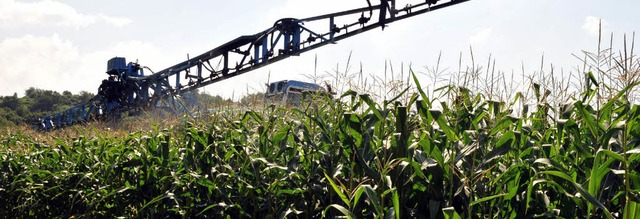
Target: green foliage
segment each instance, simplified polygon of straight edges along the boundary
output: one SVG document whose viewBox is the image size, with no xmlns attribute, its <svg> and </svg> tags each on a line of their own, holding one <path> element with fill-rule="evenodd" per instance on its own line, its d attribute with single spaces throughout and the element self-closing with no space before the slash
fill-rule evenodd
<svg viewBox="0 0 640 219">
<path fill-rule="evenodd" d="M 16 92 L 11 96 L 0 97 L 0 127 L 7 127 L 28 124 L 36 118 L 69 108 L 74 105 L 81 103 L 87 102 L 95 96 L 89 92 L 83 91 L 76 95 L 75 95 L 68 91 L 65 91 L 61 94 L 57 92 L 49 90 L 45 90 L 34 88 L 30 88 L 25 91 L 25 97 L 18 97 Z"/>
<path fill-rule="evenodd" d="M 420 89 L 405 102 L 399 102 L 397 97 L 378 103 L 368 95 L 349 90 L 339 99 L 305 96 L 304 104 L 297 108 L 279 108 L 273 105 L 261 110 L 242 112 L 231 110 L 213 113 L 209 118 L 184 123 L 169 130 L 152 130 L 135 132 L 124 138 L 109 137 L 56 139 L 53 144 L 45 144 L 18 132 L 0 132 L 0 203 L 0 215 L 42 218 L 59 217 L 122 217 L 159 218 L 164 217 L 217 218 L 231 215 L 258 218 L 290 217 L 309 218 L 325 217 L 370 218 L 482 218 L 583 217 L 608 218 L 637 215 L 640 189 L 640 106 L 628 104 L 622 97 L 633 84 L 597 109 L 581 101 L 555 109 L 544 101 L 545 95 L 537 88 L 538 110 L 522 117 L 512 116 L 517 100 L 507 103 L 491 101 L 462 87 L 443 88 L 454 101 L 441 103 L 442 110 L 432 108 L 433 101 Z M 575 99 L 588 100 L 593 93 L 587 92 Z M 559 119 L 553 119 L 552 113 L 558 113 Z M 397 96 L 407 95 L 408 89 Z"/>
<path fill-rule="evenodd" d="M 89 102 L 95 96 L 91 92 L 82 91 L 76 95 L 68 91 L 64 91 L 61 95 L 59 92 L 34 88 L 30 88 L 25 91 L 25 97 L 18 97 L 16 92 L 11 96 L 0 97 L 0 127 L 10 127 L 18 125 L 28 125 L 33 122 L 38 118 L 44 116 L 68 109 L 77 104 Z M 214 96 L 196 91 L 197 92 L 193 92 L 194 99 L 200 106 L 219 106 L 231 102 L 231 100 L 225 100 L 219 96 Z"/>
<path fill-rule="evenodd" d="M 200 90 L 196 90 L 192 92 L 194 96 L 194 98 L 199 105 L 206 106 L 219 106 L 228 103 L 233 102 L 229 99 L 226 100 L 219 96 L 218 95 L 214 96 L 208 94 L 203 92 L 198 91 Z"/>
</svg>

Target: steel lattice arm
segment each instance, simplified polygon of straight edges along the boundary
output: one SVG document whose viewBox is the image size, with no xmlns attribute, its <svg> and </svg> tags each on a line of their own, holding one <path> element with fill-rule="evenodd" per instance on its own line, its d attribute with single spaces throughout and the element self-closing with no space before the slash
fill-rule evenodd
<svg viewBox="0 0 640 219">
<path fill-rule="evenodd" d="M 153 83 L 159 79 L 177 76 L 174 91 L 180 92 L 189 91 L 238 75 L 251 71 L 294 55 L 298 55 L 313 49 L 342 40 L 361 33 L 404 19 L 464 2 L 469 0 L 459 0 L 436 4 L 433 0 L 413 5 L 408 5 L 402 8 L 396 8 L 394 0 L 383 4 L 302 19 L 287 18 L 277 21 L 273 27 L 259 33 L 240 37 L 212 50 L 154 74 L 142 80 Z M 361 15 L 354 21 L 338 25 L 337 19 L 353 17 L 353 15 Z M 180 84 L 180 74 L 185 74 L 185 78 L 191 80 L 186 84 Z M 215 60 L 222 65 L 218 71 L 210 63 Z M 372 22 L 370 20 L 374 14 L 378 14 L 378 22 Z M 323 21 L 325 25 L 314 25 Z M 203 76 L 205 70 L 209 75 Z M 365 16 L 366 12 L 370 16 Z"/>
<path fill-rule="evenodd" d="M 380 0 L 380 4 L 374 6 L 367 0 L 368 6 L 351 10 L 301 19 L 287 18 L 278 20 L 272 27 L 258 33 L 239 37 L 216 48 L 148 76 L 144 76 L 144 68 L 136 63 L 130 63 L 124 67 L 125 58 L 115 58 L 109 61 L 108 73 L 111 77 L 103 82 L 96 97 L 88 103 L 78 105 L 62 112 L 40 118 L 36 128 L 46 130 L 86 121 L 93 118 L 98 118 L 151 106 L 156 106 L 160 102 L 185 92 L 191 91 L 256 69 L 267 65 L 314 49 L 380 27 L 384 29 L 385 25 L 411 17 L 469 1 L 470 0 L 454 0 L 446 2 L 435 0 L 430 0 L 398 8 L 395 0 Z"/>
</svg>

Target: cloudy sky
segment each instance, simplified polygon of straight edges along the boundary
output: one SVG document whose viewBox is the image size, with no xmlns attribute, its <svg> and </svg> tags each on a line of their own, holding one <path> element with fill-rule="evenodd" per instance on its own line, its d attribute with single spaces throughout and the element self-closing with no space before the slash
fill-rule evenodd
<svg viewBox="0 0 640 219">
<path fill-rule="evenodd" d="M 210 0 L 172 1 L 165 0 L 111 1 L 78 0 L 0 0 L 0 95 L 11 95 L 16 91 L 20 97 L 28 87 L 56 90 L 60 92 L 67 90 L 75 93 L 83 90 L 95 93 L 101 81 L 105 78 L 106 62 L 111 57 L 122 56 L 158 71 L 185 60 L 187 55 L 195 56 L 242 35 L 253 34 L 268 28 L 279 18 L 292 17 L 300 18 L 366 6 L 366 0 L 248 0 L 232 1 Z M 496 68 L 508 72 L 521 69 L 523 65 L 528 74 L 539 70 L 542 54 L 547 62 L 568 72 L 581 63 L 570 54 L 580 54 L 582 50 L 596 51 L 598 24 L 601 20 L 607 37 L 614 32 L 614 42 L 621 43 L 623 34 L 630 34 L 640 29 L 640 21 L 637 17 L 640 1 L 630 0 L 604 1 L 600 0 L 564 1 L 552 0 L 473 0 L 462 4 L 395 23 L 384 30 L 374 30 L 310 52 L 204 88 L 208 93 L 230 97 L 263 90 L 263 83 L 283 79 L 306 79 L 305 75 L 314 74 L 314 57 L 318 58 L 318 73 L 333 72 L 338 65 L 343 71 L 350 53 L 352 63 L 356 69 L 362 64 L 364 74 L 382 76 L 386 60 L 397 69 L 410 64 L 417 72 L 434 65 L 442 52 L 441 65 L 457 70 L 459 55 L 463 54 L 463 65 L 470 65 L 469 47 L 473 48 L 475 60 L 485 60 L 491 55 L 496 61 Z M 398 0 L 401 4 L 422 1 Z"/>
</svg>

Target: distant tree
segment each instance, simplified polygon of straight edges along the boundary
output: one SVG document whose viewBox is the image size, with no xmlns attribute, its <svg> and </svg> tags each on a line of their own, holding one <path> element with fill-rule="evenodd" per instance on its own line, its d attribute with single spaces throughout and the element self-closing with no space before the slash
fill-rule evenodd
<svg viewBox="0 0 640 219">
<path fill-rule="evenodd" d="M 23 119 L 22 117 L 16 114 L 16 112 L 10 109 L 4 108 L 0 108 L 0 127 L 4 127 L 10 125 L 14 125 L 22 123 Z"/>
<path fill-rule="evenodd" d="M 18 96 L 17 98 L 17 93 L 13 93 L 15 94 L 13 96 L 9 96 L 3 97 L 1 102 L 0 103 L 0 108 L 6 108 L 14 110 L 18 108 L 20 102 Z"/>
<path fill-rule="evenodd" d="M 60 100 L 62 101 L 58 104 L 71 105 L 77 101 L 77 97 L 73 95 L 70 91 L 63 91 L 61 99 Z"/>
<path fill-rule="evenodd" d="M 28 88 L 25 92 L 25 97 L 30 98 L 36 98 L 37 94 L 38 95 L 40 91 L 41 90 L 33 87 Z"/>
<path fill-rule="evenodd" d="M 18 109 L 15 109 L 16 114 L 21 117 L 24 118 L 26 118 L 30 116 L 31 114 L 29 110 L 28 109 L 27 105 L 23 104 L 21 104 L 21 105 L 16 108 Z"/>
<path fill-rule="evenodd" d="M 27 90 L 26 95 L 27 98 L 33 99 L 33 104 L 28 108 L 34 112 L 51 112 L 57 110 L 57 105 L 60 104 L 62 99 L 60 93 L 49 90 L 46 90 L 31 88 Z"/>
<path fill-rule="evenodd" d="M 213 96 L 209 94 L 197 91 L 193 94 L 197 103 L 202 106 L 212 106 L 221 105 L 225 103 L 226 101 L 220 96 L 219 95 Z"/>
<path fill-rule="evenodd" d="M 259 93 L 249 94 L 243 97 L 240 101 L 241 103 L 246 105 L 249 104 L 262 103 L 265 99 L 265 94 L 260 92 Z"/>
<path fill-rule="evenodd" d="M 3 111 L 2 110 L 1 108 L 0 111 L 0 127 L 6 127 L 13 126 L 16 124 L 6 119 Z"/>
<path fill-rule="evenodd" d="M 89 102 L 89 100 L 93 98 L 95 95 L 92 93 L 85 91 L 81 91 L 78 95 L 77 101 L 79 102 L 77 103 L 84 103 Z"/>
<path fill-rule="evenodd" d="M 21 98 L 18 97 L 17 92 L 10 96 L 0 96 L 0 127 L 4 127 L 9 125 L 28 124 L 34 121 L 38 118 L 66 109 L 76 104 L 85 103 L 91 100 L 95 95 L 89 92 L 83 91 L 78 94 L 74 94 L 69 91 L 65 91 L 61 93 L 54 91 L 35 88 L 31 87 L 25 91 L 25 96 Z"/>
</svg>

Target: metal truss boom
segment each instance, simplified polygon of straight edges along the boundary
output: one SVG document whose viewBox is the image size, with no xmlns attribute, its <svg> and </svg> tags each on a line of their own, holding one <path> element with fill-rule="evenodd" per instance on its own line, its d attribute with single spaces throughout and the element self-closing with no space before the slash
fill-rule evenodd
<svg viewBox="0 0 640 219">
<path fill-rule="evenodd" d="M 367 0 L 368 6 L 360 8 L 301 19 L 286 18 L 276 21 L 272 27 L 252 35 L 241 36 L 211 50 L 162 70 L 145 76 L 143 72 L 144 68 L 136 63 L 125 64 L 124 58 L 115 58 L 109 61 L 108 68 L 109 80 L 104 80 L 97 96 L 91 101 L 52 115 L 40 118 L 38 123 L 39 129 L 51 129 L 86 121 L 92 118 L 118 114 L 131 110 L 137 110 L 142 107 L 155 106 L 167 99 L 265 66 L 293 56 L 297 56 L 308 51 L 378 28 L 384 29 L 388 24 L 422 14 L 431 12 L 465 2 L 470 0 L 454 0 L 448 1 L 428 0 L 398 8 L 395 0 L 380 0 L 380 4 L 373 5 Z"/>
</svg>

